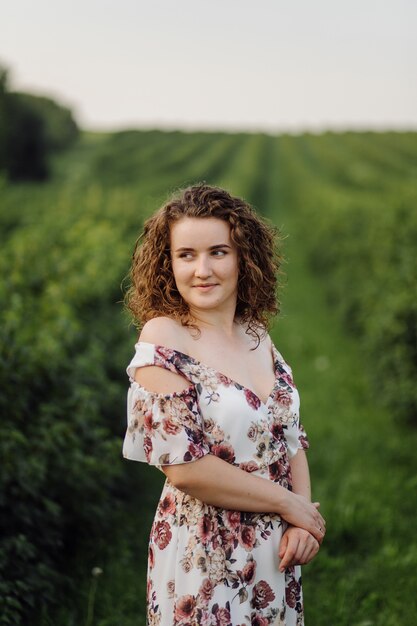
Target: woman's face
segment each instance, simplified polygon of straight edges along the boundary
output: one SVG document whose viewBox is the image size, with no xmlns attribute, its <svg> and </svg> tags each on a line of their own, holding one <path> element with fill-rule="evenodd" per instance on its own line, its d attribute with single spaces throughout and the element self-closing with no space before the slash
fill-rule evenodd
<svg viewBox="0 0 417 626">
<path fill-rule="evenodd" d="M 178 291 L 191 310 L 210 310 L 217 309 L 226 310 L 230 309 L 234 315 L 236 309 L 238 276 L 238 257 L 237 250 L 230 236 L 230 227 L 227 222 L 217 218 L 198 218 L 184 217 L 172 224 L 170 230 L 171 258 L 174 277 Z"/>
</svg>

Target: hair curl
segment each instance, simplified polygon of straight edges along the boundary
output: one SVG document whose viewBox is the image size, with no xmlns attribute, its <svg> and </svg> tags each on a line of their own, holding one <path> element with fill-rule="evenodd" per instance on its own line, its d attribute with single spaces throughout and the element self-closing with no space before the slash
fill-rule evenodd
<svg viewBox="0 0 417 626">
<path fill-rule="evenodd" d="M 135 326 L 139 328 L 150 319 L 159 316 L 168 316 L 179 321 L 184 325 L 199 331 L 187 305 L 177 289 L 172 269 L 170 249 L 170 225 L 183 217 L 204 218 L 214 217 L 226 221 L 230 227 L 232 240 L 238 250 L 238 287 L 236 315 L 242 322 L 247 323 L 247 332 L 260 340 L 259 330 L 263 335 L 269 327 L 269 318 L 281 312 L 277 291 L 279 274 L 283 274 L 281 267 L 284 258 L 277 249 L 277 241 L 282 238 L 277 227 L 269 224 L 258 216 L 250 205 L 242 199 L 232 196 L 224 189 L 201 183 L 176 191 L 164 205 L 145 222 L 143 230 L 136 241 L 129 273 L 130 285 L 124 297 L 124 305 L 131 315 Z"/>
</svg>

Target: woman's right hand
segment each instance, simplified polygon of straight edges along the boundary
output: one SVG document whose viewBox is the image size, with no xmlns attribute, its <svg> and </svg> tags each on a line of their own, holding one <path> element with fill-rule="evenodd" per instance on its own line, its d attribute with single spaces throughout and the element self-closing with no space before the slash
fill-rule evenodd
<svg viewBox="0 0 417 626">
<path fill-rule="evenodd" d="M 317 540 L 321 544 L 325 535 L 326 523 L 324 519 L 318 510 L 320 502 L 311 502 L 304 496 L 288 491 L 288 495 L 284 504 L 283 509 L 280 513 L 281 517 L 294 526 L 302 528 L 311 533 Z"/>
</svg>

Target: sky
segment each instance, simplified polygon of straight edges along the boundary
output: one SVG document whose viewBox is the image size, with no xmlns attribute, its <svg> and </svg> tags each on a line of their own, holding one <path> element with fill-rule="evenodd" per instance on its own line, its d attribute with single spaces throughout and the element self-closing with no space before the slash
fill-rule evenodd
<svg viewBox="0 0 417 626">
<path fill-rule="evenodd" d="M 265 131 L 270 133 L 354 129 L 417 129 L 417 2 L 413 0 L 250 0 L 70 0 L 15 0 L 11 2 L 0 1 L 0 64 L 8 68 L 10 88 L 54 97 L 72 109 L 79 125 L 90 130 L 117 130 L 127 128 L 140 128 Z"/>
</svg>

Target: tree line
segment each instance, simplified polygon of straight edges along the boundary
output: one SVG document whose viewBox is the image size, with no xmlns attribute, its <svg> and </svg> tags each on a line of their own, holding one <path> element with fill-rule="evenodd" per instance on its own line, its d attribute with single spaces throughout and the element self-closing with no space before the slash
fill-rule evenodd
<svg viewBox="0 0 417 626">
<path fill-rule="evenodd" d="M 49 161 L 52 153 L 69 147 L 79 136 L 79 129 L 71 111 L 52 99 L 47 97 L 16 91 L 10 90 L 9 70 L 0 64 L 0 175 L 4 176 L 11 182 L 30 180 L 42 181 L 48 179 L 50 172 Z"/>
</svg>

